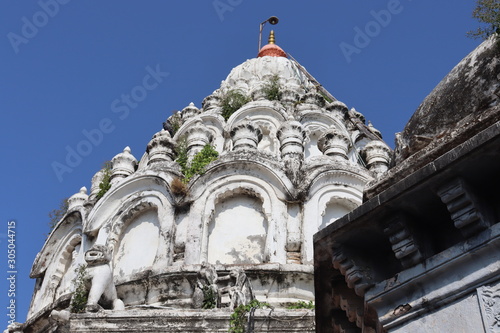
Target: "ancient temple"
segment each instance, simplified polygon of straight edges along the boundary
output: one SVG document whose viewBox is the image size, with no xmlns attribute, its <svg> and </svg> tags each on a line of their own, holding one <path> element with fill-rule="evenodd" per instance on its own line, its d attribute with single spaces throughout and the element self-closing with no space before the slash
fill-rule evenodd
<svg viewBox="0 0 500 333">
<path fill-rule="evenodd" d="M 316 319 L 317 332 L 401 333 L 412 332 L 500 332 L 500 197 L 498 189 L 500 185 L 500 57 L 498 36 L 494 35 L 462 60 L 441 82 L 421 104 L 397 139 L 394 165 L 384 176 L 366 186 L 363 205 L 321 230 L 314 236 L 315 254 Z"/>
<path fill-rule="evenodd" d="M 200 109 L 193 103 L 169 117 L 137 159 L 128 147 L 111 159 L 111 167 L 100 171 L 93 177 L 89 194 L 85 187 L 70 198 L 68 211 L 54 229 L 36 258 L 31 272 L 36 284 L 27 320 L 24 324 L 12 326 L 8 332 L 227 332 L 234 309 L 257 300 L 260 305 L 252 308 L 244 316 L 255 332 L 315 332 L 314 311 L 309 309 L 286 309 L 290 305 L 314 301 L 313 235 L 361 204 L 365 185 L 383 175 L 389 167 L 391 151 L 374 127 L 365 123 L 364 116 L 333 97 L 304 68 L 277 45 L 272 32 L 268 44 L 261 48 L 258 56 L 235 67 L 217 89 L 203 100 Z M 72 311 L 76 295 L 82 289 L 88 293 L 88 298 L 79 311 Z"/>
</svg>

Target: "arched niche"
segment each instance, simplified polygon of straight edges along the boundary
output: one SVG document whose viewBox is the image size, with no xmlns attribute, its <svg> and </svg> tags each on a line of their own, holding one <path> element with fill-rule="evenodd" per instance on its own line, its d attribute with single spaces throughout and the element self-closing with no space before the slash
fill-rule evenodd
<svg viewBox="0 0 500 333">
<path fill-rule="evenodd" d="M 270 181 L 252 176 L 227 176 L 211 178 L 212 182 L 205 184 L 205 190 L 202 195 L 196 198 L 191 208 L 189 219 L 188 237 L 186 243 L 186 264 L 196 264 L 208 260 L 209 236 L 214 218 L 224 212 L 220 205 L 227 199 L 241 195 L 256 198 L 252 205 L 263 214 L 267 223 L 267 232 L 265 239 L 264 262 L 286 263 L 285 245 L 286 241 L 286 221 L 283 217 L 287 212 L 286 205 L 280 198 L 282 188 L 276 188 L 276 182 Z M 241 216 L 233 217 L 236 222 Z"/>
<path fill-rule="evenodd" d="M 308 217 L 303 222 L 303 242 L 302 255 L 304 263 L 312 264 L 313 256 L 313 235 L 323 228 L 323 227 L 356 208 L 362 203 L 363 187 L 371 178 L 366 170 L 361 169 L 357 170 L 353 168 L 342 170 L 339 165 L 339 169 L 330 171 L 320 168 L 313 173 L 308 195 L 304 205 L 304 216 Z"/>
<path fill-rule="evenodd" d="M 321 219 L 320 224 L 318 229 L 320 230 L 331 224 L 337 220 L 350 212 L 360 205 L 352 200 L 352 198 L 341 197 L 337 196 L 332 196 L 329 202 L 327 202 L 321 215 Z"/>
<path fill-rule="evenodd" d="M 262 138 L 258 145 L 257 149 L 262 152 L 273 155 L 277 155 L 279 151 L 280 146 L 279 141 L 277 138 L 277 132 L 276 128 L 273 124 L 263 121 L 257 121 L 256 123 L 260 129 L 262 134 Z"/>
<path fill-rule="evenodd" d="M 261 200 L 255 196 L 243 194 L 237 194 L 230 196 L 221 198 L 216 202 L 214 211 L 208 226 L 208 232 L 207 259 L 209 263 L 218 264 L 255 264 L 264 262 L 265 257 L 266 237 L 268 230 L 268 223 L 266 214 L 264 214 Z"/>
<path fill-rule="evenodd" d="M 305 145 L 305 159 L 309 159 L 316 156 L 321 156 L 324 154 L 318 149 L 317 144 L 318 140 L 322 134 L 330 128 L 335 128 L 343 132 L 348 136 L 350 136 L 344 124 L 334 117 L 317 111 L 310 111 L 302 113 L 300 120 L 301 124 L 302 123 L 307 134 Z"/>
<path fill-rule="evenodd" d="M 251 122 L 257 123 L 268 124 L 272 126 L 276 129 L 280 127 L 283 122 L 287 120 L 287 115 L 285 109 L 278 109 L 271 103 L 268 105 L 260 105 L 264 102 L 261 101 L 257 102 L 251 102 L 247 104 L 241 108 L 231 115 L 227 122 L 227 128 L 232 128 L 241 121 L 246 118 L 249 118 Z"/>
<path fill-rule="evenodd" d="M 326 128 L 317 127 L 313 127 L 308 129 L 308 135 L 305 143 L 304 152 L 304 156 L 306 160 L 312 157 L 318 156 L 322 156 L 324 154 L 319 150 L 318 145 L 318 140 L 321 135 Z"/>
<path fill-rule="evenodd" d="M 143 271 L 152 269 L 160 243 L 160 222 L 158 216 L 158 212 L 155 206 L 141 211 L 132 217 L 128 222 L 124 224 L 122 229 L 121 234 L 113 248 L 113 269 L 115 277 L 120 280 L 125 279 Z"/>
</svg>

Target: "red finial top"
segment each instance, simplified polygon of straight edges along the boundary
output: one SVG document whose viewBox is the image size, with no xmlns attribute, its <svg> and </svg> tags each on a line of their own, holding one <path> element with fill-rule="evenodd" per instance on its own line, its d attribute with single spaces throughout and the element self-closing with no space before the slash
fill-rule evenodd
<svg viewBox="0 0 500 333">
<path fill-rule="evenodd" d="M 268 44 L 261 48 L 261 49 L 258 54 L 258 57 L 268 56 L 279 57 L 287 57 L 286 52 L 281 49 L 280 47 L 275 44 L 275 40 L 274 31 L 271 31 L 269 37 Z"/>
</svg>

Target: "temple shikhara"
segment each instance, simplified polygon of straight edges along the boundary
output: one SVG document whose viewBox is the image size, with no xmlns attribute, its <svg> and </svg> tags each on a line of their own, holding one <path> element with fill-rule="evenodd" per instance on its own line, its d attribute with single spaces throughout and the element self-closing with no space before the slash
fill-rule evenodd
<svg viewBox="0 0 500 333">
<path fill-rule="evenodd" d="M 363 115 L 332 96 L 305 68 L 278 46 L 272 31 L 267 44 L 260 49 L 258 56 L 235 67 L 212 94 L 168 117 L 143 152 L 132 152 L 127 146 L 92 178 L 90 191 L 84 187 L 68 199 L 68 210 L 50 234 L 34 262 L 30 275 L 37 281 L 26 323 L 11 325 L 6 332 L 332 332 L 496 332 L 499 328 L 500 271 L 499 178 L 500 169 L 498 107 L 500 62 L 492 40 L 487 41 L 456 67 L 425 101 L 398 137 L 395 152 L 382 140 L 382 135 Z"/>
</svg>

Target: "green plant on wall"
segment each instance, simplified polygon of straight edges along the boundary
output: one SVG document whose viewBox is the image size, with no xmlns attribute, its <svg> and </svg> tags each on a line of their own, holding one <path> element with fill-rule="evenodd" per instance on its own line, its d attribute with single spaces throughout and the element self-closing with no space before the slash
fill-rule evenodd
<svg viewBox="0 0 500 333">
<path fill-rule="evenodd" d="M 109 161 L 106 162 L 105 162 L 103 167 L 101 171 L 103 172 L 103 177 L 99 185 L 99 189 L 100 189 L 96 196 L 97 201 L 98 200 L 103 197 L 106 192 L 111 188 L 111 182 L 110 184 L 111 176 L 112 163 Z"/>
<path fill-rule="evenodd" d="M 76 269 L 76 276 L 73 280 L 73 282 L 75 289 L 72 296 L 70 307 L 70 311 L 73 313 L 81 313 L 85 312 L 86 307 L 88 299 L 88 291 L 86 287 L 85 283 L 87 279 L 86 265 L 80 264 Z"/>
<path fill-rule="evenodd" d="M 263 92 L 266 99 L 271 100 L 279 100 L 281 97 L 281 86 L 279 82 L 279 76 L 277 75 L 273 75 L 264 85 L 262 89 Z"/>
<path fill-rule="evenodd" d="M 213 289 L 209 286 L 204 286 L 202 292 L 203 290 L 204 300 L 203 298 L 202 308 L 205 309 L 212 309 L 216 307 L 217 303 L 217 295 Z"/>
<path fill-rule="evenodd" d="M 315 309 L 315 305 L 314 305 L 313 301 L 306 302 L 302 301 L 297 301 L 299 302 L 292 303 L 287 306 L 287 309 L 308 309 L 312 310 Z"/>
<path fill-rule="evenodd" d="M 255 299 L 246 305 L 240 305 L 236 307 L 230 317 L 230 322 L 229 333 L 242 333 L 246 332 L 246 327 L 248 323 L 247 319 L 247 315 L 253 308 L 257 309 L 266 307 L 271 308 L 269 304 L 265 302 L 261 302 Z"/>
<path fill-rule="evenodd" d="M 203 175 L 205 171 L 205 167 L 210 163 L 218 158 L 218 153 L 211 144 L 206 144 L 203 149 L 194 156 L 191 162 L 184 171 L 185 181 L 188 182 L 193 176 L 198 175 Z"/>
<path fill-rule="evenodd" d="M 221 104 L 222 114 L 223 118 L 227 121 L 230 117 L 230 116 L 244 105 L 251 100 L 246 96 L 239 90 L 229 90 L 221 99 Z"/>
<path fill-rule="evenodd" d="M 204 174 L 206 166 L 210 163 L 218 158 L 218 153 L 212 145 L 208 144 L 204 146 L 202 150 L 195 155 L 194 156 L 190 163 L 188 163 L 187 146 L 185 138 L 179 140 L 176 150 L 177 154 L 177 161 L 181 167 L 181 170 L 184 176 L 182 180 L 184 183 L 188 183 L 192 177 L 196 175 L 200 175 Z"/>
</svg>

